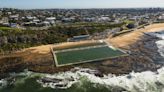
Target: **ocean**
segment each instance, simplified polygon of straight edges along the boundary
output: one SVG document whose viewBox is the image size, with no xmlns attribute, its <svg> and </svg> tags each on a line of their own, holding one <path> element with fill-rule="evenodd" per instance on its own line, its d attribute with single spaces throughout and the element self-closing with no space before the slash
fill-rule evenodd
<svg viewBox="0 0 164 92">
<path fill-rule="evenodd" d="M 0 80 L 0 92 L 164 92 L 164 67 L 163 67 L 159 69 L 155 72 L 150 71 L 138 72 L 132 72 L 128 74 L 117 76 L 112 74 L 104 75 L 103 77 L 99 77 L 94 74 L 98 71 L 97 70 L 93 70 L 86 68 L 79 68 L 78 67 L 66 72 L 62 72 L 54 74 L 47 74 L 37 73 L 31 72 L 27 70 L 21 73 L 13 73 L 9 74 L 13 77 Z M 164 57 L 164 33 L 159 33 L 161 34 L 154 34 L 157 36 L 161 38 L 162 39 L 156 42 L 160 55 Z"/>
</svg>

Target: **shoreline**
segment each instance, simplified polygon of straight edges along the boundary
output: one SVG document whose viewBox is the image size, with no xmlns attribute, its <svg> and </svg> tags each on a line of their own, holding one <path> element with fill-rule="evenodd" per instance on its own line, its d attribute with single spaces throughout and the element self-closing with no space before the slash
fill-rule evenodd
<svg viewBox="0 0 164 92">
<path fill-rule="evenodd" d="M 19 72 L 26 68 L 31 71 L 45 73 L 54 73 L 58 72 L 67 71 L 74 67 L 78 67 L 96 69 L 100 71 L 105 74 L 110 73 L 118 75 L 121 74 L 126 74 L 134 70 L 135 71 L 151 70 L 155 70 L 160 67 L 159 65 L 151 61 L 155 61 L 154 57 L 153 60 L 151 58 L 153 54 L 150 52 L 145 52 L 149 49 L 150 50 L 151 48 L 144 47 L 145 44 L 150 44 L 153 46 L 158 39 L 146 36 L 143 32 L 155 32 L 159 31 L 164 30 L 164 23 L 161 24 L 154 24 L 147 26 L 143 29 L 139 29 L 135 31 L 128 33 L 112 38 L 106 40 L 113 44 L 112 45 L 118 48 L 124 49 L 127 50 L 131 50 L 134 54 L 124 57 L 120 57 L 103 61 L 94 62 L 92 63 L 88 63 L 77 65 L 67 66 L 58 68 L 53 66 L 53 58 L 50 49 L 53 45 L 46 45 L 35 47 L 28 48 L 10 55 L 8 56 L 0 56 L 0 65 L 1 69 L 0 73 L 1 73 L 0 77 L 1 77 L 3 73 L 14 72 Z M 158 55 L 157 47 L 153 47 L 152 51 Z M 144 57 L 141 55 L 136 55 L 135 53 L 143 54 L 147 55 Z M 150 53 L 152 54 L 147 54 Z"/>
<path fill-rule="evenodd" d="M 143 27 L 145 28 L 138 29 L 134 31 L 127 33 L 119 36 L 115 36 L 117 37 L 107 39 L 107 41 L 108 41 L 115 46 L 119 48 L 128 48 L 128 46 L 129 46 L 136 43 L 139 39 L 140 40 L 141 37 L 144 36 L 144 32 L 158 32 L 164 30 L 164 23 L 158 23 L 160 24 L 156 23 L 158 24 L 153 24 Z"/>
</svg>

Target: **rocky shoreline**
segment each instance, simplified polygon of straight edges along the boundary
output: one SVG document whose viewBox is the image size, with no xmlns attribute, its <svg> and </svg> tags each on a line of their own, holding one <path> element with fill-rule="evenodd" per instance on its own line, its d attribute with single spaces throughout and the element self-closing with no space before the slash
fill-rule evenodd
<svg viewBox="0 0 164 92">
<path fill-rule="evenodd" d="M 43 58 L 33 59 L 37 61 L 28 61 L 28 62 L 21 57 L 8 57 L 0 58 L 0 60 L 3 60 L 3 62 L 0 62 L 0 78 L 4 78 L 5 77 L 11 72 L 20 72 L 24 70 L 25 69 L 27 69 L 31 71 L 43 73 L 55 73 L 60 72 L 67 71 L 74 67 L 89 68 L 98 70 L 102 73 L 104 74 L 108 74 L 110 73 L 118 75 L 122 74 L 126 74 L 133 71 L 138 72 L 149 70 L 154 71 L 158 69 L 163 65 L 161 62 L 163 58 L 159 53 L 158 50 L 157 46 L 155 42 L 161 39 L 159 39 L 159 38 L 145 34 L 143 37 L 134 44 L 129 46 L 129 48 L 120 48 L 126 50 L 127 50 L 131 52 L 128 56 L 115 58 L 113 59 L 102 61 L 95 62 L 82 64 L 64 67 L 56 68 L 58 67 L 53 67 L 53 59 L 51 55 L 52 54 L 40 56 Z"/>
<path fill-rule="evenodd" d="M 96 62 L 91 64 L 84 64 L 81 66 L 90 66 L 94 69 L 100 70 L 103 73 L 107 74 L 112 73 L 118 75 L 123 74 L 127 74 L 133 71 L 136 72 L 140 72 L 148 70 L 155 71 L 161 67 L 163 65 L 162 60 L 164 60 L 164 58 L 159 54 L 158 49 L 158 48 L 155 42 L 161 39 L 148 35 L 144 35 L 143 37 L 134 44 L 130 46 L 129 46 L 128 50 L 127 47 L 126 50 L 127 50 L 131 52 L 131 54 L 129 54 L 129 56 L 115 58 L 110 60 L 100 62 Z M 125 48 L 121 48 L 124 49 L 124 50 L 126 49 Z"/>
</svg>

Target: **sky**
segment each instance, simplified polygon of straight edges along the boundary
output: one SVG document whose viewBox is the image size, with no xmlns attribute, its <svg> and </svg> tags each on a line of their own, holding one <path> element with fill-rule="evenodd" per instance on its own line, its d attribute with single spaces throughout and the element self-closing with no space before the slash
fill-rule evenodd
<svg viewBox="0 0 164 92">
<path fill-rule="evenodd" d="M 28 9 L 37 9 L 54 8 L 143 8 L 160 7 L 164 7 L 164 0 L 0 0 L 0 8 L 11 8 Z"/>
</svg>

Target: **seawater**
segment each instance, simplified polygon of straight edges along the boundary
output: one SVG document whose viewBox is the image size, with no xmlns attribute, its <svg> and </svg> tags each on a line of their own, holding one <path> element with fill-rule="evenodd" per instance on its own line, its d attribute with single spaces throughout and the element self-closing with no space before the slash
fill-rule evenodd
<svg viewBox="0 0 164 92">
<path fill-rule="evenodd" d="M 62 72 L 54 74 L 46 74 L 36 73 L 28 71 L 26 71 L 22 73 L 17 74 L 13 73 L 9 75 L 16 77 L 15 78 L 12 85 L 9 85 L 9 83 L 8 79 L 4 79 L 0 80 L 0 92 L 164 92 L 164 67 L 163 67 L 154 72 L 150 71 L 138 72 L 132 72 L 128 74 L 119 76 L 111 75 L 113 74 L 104 75 L 104 77 L 99 77 L 84 71 L 95 71 L 90 69 L 84 68 L 80 68 L 79 67 L 77 71 L 72 71 Z M 68 85 L 67 88 L 61 88 L 63 89 L 58 88 L 54 88 L 53 85 L 54 84 L 50 85 L 43 83 L 38 82 L 38 81 L 41 77 L 58 78 L 64 79 L 73 78 L 74 80 L 73 82 L 69 81 L 67 81 Z M 160 55 L 164 57 L 164 34 L 157 34 L 158 37 L 162 38 L 162 39 L 156 42 Z"/>
</svg>

